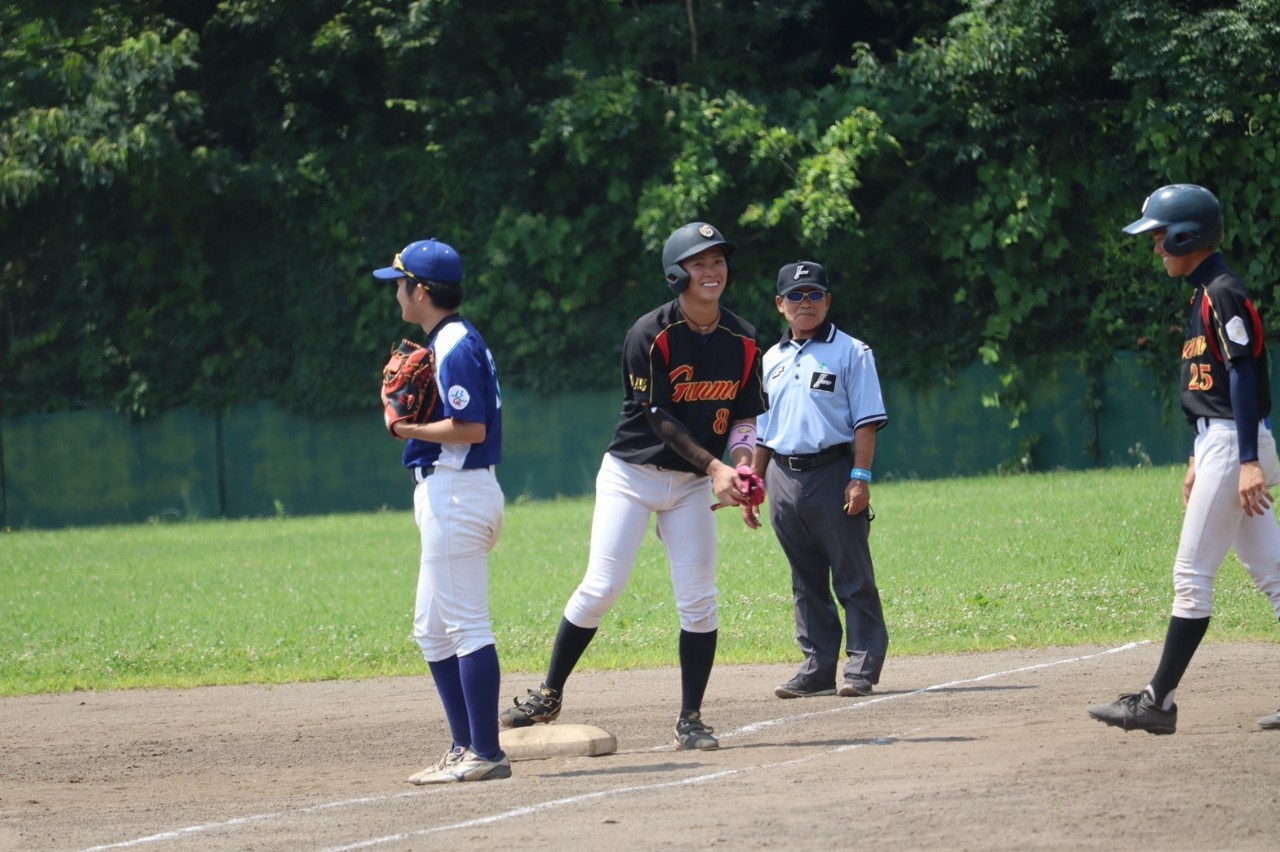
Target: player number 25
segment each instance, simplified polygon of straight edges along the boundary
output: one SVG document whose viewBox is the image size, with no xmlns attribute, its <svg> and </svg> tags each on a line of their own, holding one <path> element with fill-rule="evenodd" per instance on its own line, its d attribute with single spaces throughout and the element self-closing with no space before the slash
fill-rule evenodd
<svg viewBox="0 0 1280 852">
<path fill-rule="evenodd" d="M 1191 376 L 1188 389 L 1194 391 L 1206 391 L 1213 387 L 1213 381 L 1209 365 L 1203 365 L 1194 363 L 1190 365 L 1191 369 Z"/>
</svg>

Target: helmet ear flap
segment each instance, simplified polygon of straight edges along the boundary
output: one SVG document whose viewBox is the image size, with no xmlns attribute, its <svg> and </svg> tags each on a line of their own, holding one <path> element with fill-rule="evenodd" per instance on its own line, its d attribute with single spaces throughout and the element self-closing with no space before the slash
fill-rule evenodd
<svg viewBox="0 0 1280 852">
<path fill-rule="evenodd" d="M 1168 225 L 1163 242 L 1164 251 L 1171 256 L 1183 256 L 1217 243 L 1221 237 L 1221 229 L 1207 228 L 1196 222 L 1180 222 Z"/>
<path fill-rule="evenodd" d="M 678 263 L 674 263 L 666 267 L 665 273 L 665 277 L 671 290 L 677 294 L 683 293 L 687 289 L 690 279 L 688 272 Z"/>
<path fill-rule="evenodd" d="M 668 266 L 665 271 L 665 277 L 672 291 L 678 295 L 686 290 L 690 281 L 690 276 L 680 263 L 676 263 Z M 733 280 L 734 270 L 731 260 L 726 256 L 725 260 L 727 269 L 725 284 L 726 289 Z"/>
<path fill-rule="evenodd" d="M 1185 226 L 1175 226 L 1167 227 L 1162 243 L 1163 251 L 1172 256 L 1180 256 L 1186 253 L 1184 246 L 1194 237 Z"/>
</svg>

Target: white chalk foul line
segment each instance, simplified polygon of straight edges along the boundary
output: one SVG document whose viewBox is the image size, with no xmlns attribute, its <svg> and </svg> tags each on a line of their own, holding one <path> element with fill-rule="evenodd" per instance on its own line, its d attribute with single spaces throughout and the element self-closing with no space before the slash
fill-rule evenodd
<svg viewBox="0 0 1280 852">
<path fill-rule="evenodd" d="M 763 764 L 742 769 L 725 770 L 680 780 L 599 791 L 541 803 L 445 826 L 437 826 L 370 839 L 346 846 L 328 848 L 322 852 L 346 852 L 457 829 L 487 825 L 563 806 L 576 805 L 589 801 L 668 788 L 706 783 L 746 772 L 799 764 L 833 753 L 840 753 L 873 745 L 890 745 L 906 734 L 893 734 L 869 742 L 849 744 L 815 754 L 807 755 L 771 764 Z"/>
<path fill-rule="evenodd" d="M 1074 663 L 1131 650 L 1150 643 L 1144 640 L 1095 653 L 1068 659 L 1030 665 L 1022 667 L 934 685 L 908 692 L 888 694 L 825 710 L 806 713 L 754 723 L 724 734 L 720 740 L 753 733 L 777 725 L 790 723 L 800 719 L 858 711 L 880 703 L 901 700 L 927 693 L 1062 665 Z"/>
<path fill-rule="evenodd" d="M 609 797 L 716 781 L 748 770 L 732 769 L 680 780 L 612 789 L 553 800 L 461 822 L 370 839 L 351 845 L 333 848 L 325 852 L 344 852 L 447 831 L 492 824 L 552 809 Z M 908 692 L 885 695 L 825 711 L 817 711 L 754 723 L 723 734 L 720 739 L 736 737 L 800 719 L 853 711 L 888 701 L 901 700 L 930 692 L 1088 660 L 1131 650 L 1150 643 L 1142 640 L 1092 654 L 1021 667 L 938 684 Z M 130 840 L 91 847 L 82 852 L 128 848 L 192 836 L 200 833 L 332 809 L 378 803 L 427 794 L 420 790 L 396 794 L 341 800 L 293 810 L 254 815 L 177 829 Z M 852 744 L 779 763 L 750 767 L 751 771 L 803 762 L 833 752 L 842 752 L 871 745 L 891 744 L 906 734 L 895 734 L 866 743 Z M 670 745 L 662 745 L 652 751 L 669 749 Z"/>
</svg>

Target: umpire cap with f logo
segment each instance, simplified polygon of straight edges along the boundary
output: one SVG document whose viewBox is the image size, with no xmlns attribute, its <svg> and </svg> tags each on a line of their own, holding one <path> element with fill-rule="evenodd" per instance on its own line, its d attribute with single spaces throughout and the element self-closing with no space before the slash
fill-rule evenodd
<svg viewBox="0 0 1280 852">
<path fill-rule="evenodd" d="M 777 281 L 777 295 L 784 296 L 791 291 L 804 287 L 809 287 L 824 292 L 829 292 L 829 286 L 826 271 L 820 264 L 810 261 L 800 261 L 783 266 L 780 270 Z"/>
</svg>

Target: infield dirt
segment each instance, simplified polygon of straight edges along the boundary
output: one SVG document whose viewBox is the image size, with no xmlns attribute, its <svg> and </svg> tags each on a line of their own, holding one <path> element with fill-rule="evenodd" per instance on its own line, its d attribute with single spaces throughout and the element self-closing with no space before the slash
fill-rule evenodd
<svg viewBox="0 0 1280 852">
<path fill-rule="evenodd" d="M 576 673 L 568 684 L 562 721 L 598 725 L 618 737 L 617 754 L 517 762 L 510 780 L 417 788 L 404 779 L 437 759 L 449 742 L 429 677 L 276 686 L 91 693 L 0 699 L 0 850 L 68 850 L 93 848 L 247 850 L 359 848 L 386 849 L 701 849 L 705 848 L 1094 849 L 1130 846 L 1171 849 L 1273 849 L 1280 846 L 1280 731 L 1260 731 L 1254 720 L 1280 707 L 1280 647 L 1268 644 L 1212 644 L 1202 647 L 1183 681 L 1177 734 L 1159 737 L 1109 728 L 1086 717 L 1085 706 L 1143 687 L 1157 663 L 1158 643 L 1121 648 L 1078 647 L 890 659 L 875 696 L 777 700 L 772 688 L 792 675 L 791 665 L 717 667 L 703 712 L 723 740 L 719 752 L 678 752 L 670 744 L 679 691 L 677 669 Z M 537 684 L 538 675 L 506 673 L 503 702 Z"/>
</svg>

